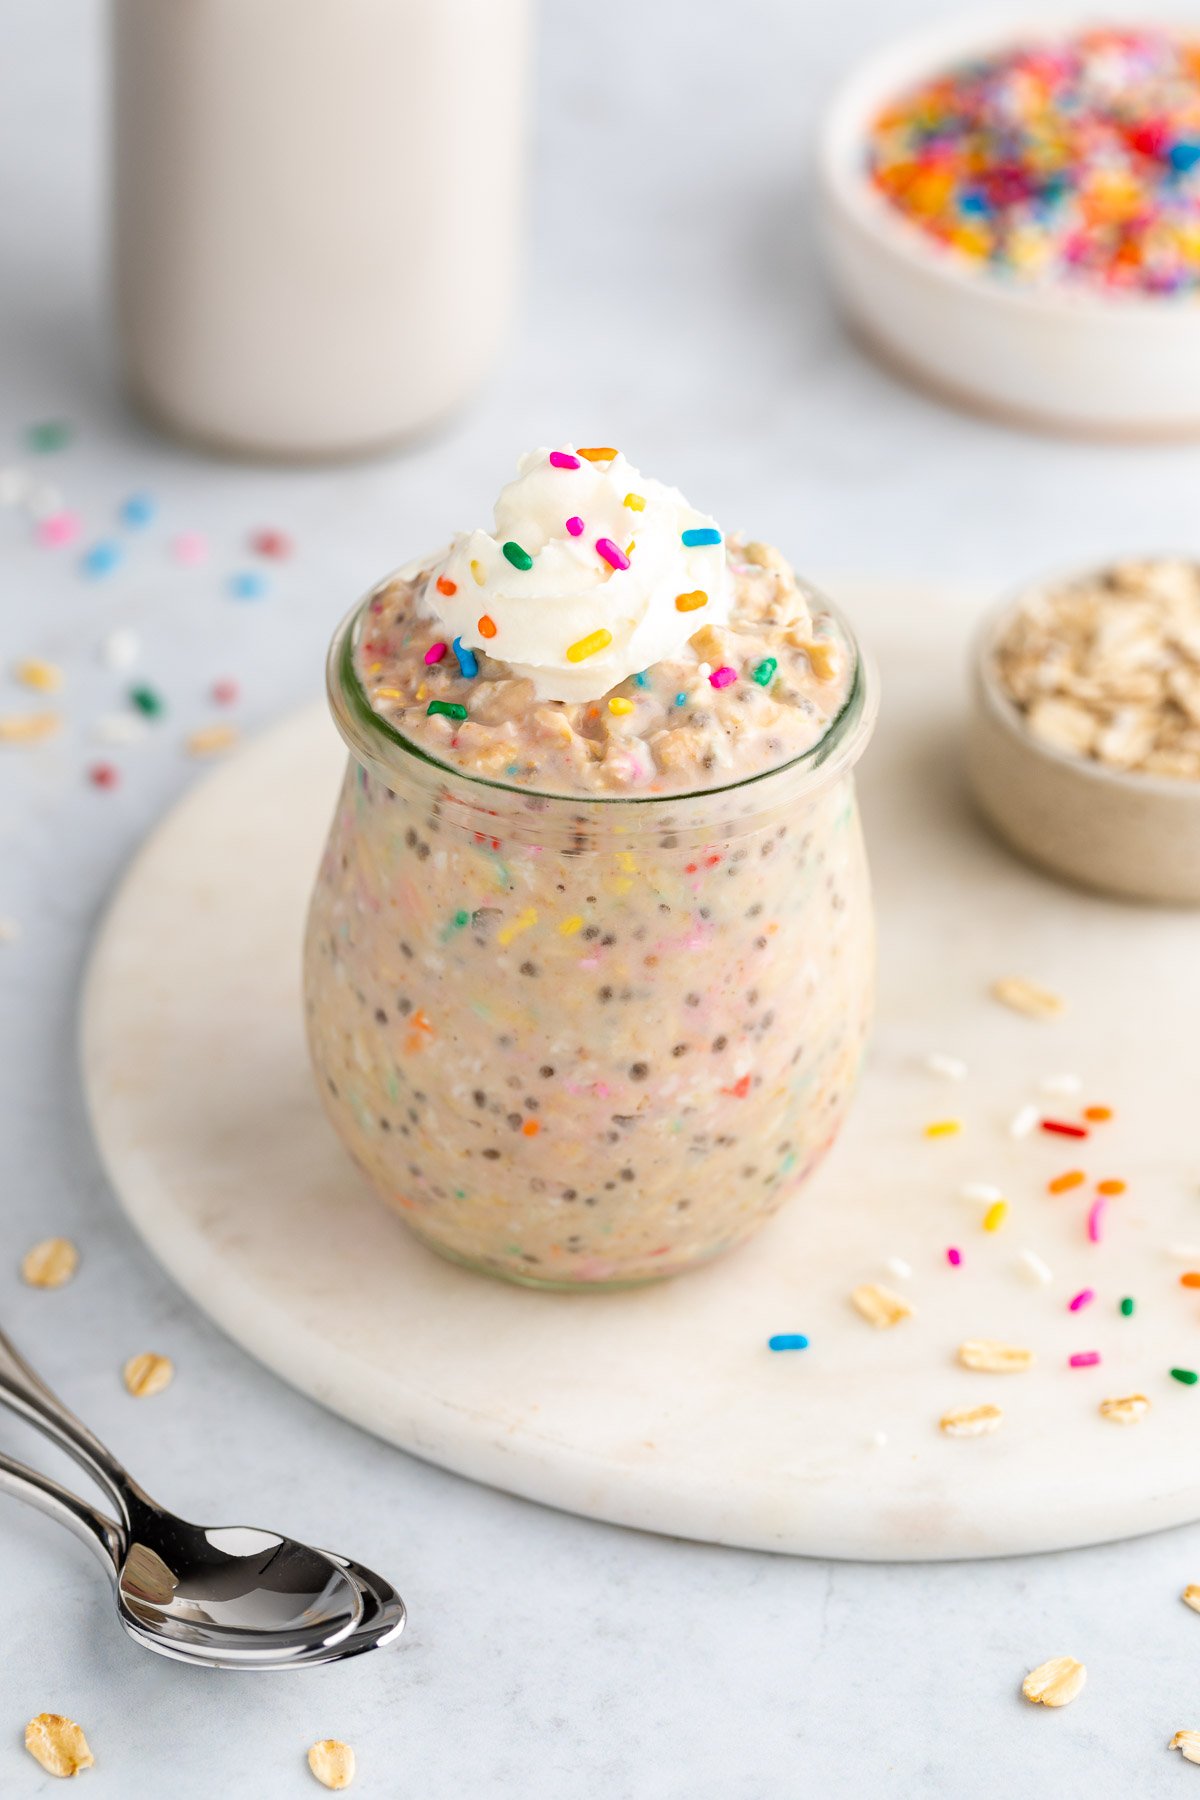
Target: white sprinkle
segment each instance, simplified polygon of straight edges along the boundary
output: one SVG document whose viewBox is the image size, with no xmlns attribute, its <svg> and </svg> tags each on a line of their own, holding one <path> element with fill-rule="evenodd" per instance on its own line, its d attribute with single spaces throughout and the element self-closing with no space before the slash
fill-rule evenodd
<svg viewBox="0 0 1200 1800">
<path fill-rule="evenodd" d="M 1009 1135 L 1016 1139 L 1022 1139 L 1030 1135 L 1038 1122 L 1039 1110 L 1036 1105 L 1026 1104 L 1014 1115 L 1009 1125 Z"/>
<path fill-rule="evenodd" d="M 130 712 L 105 715 L 96 720 L 94 727 L 95 741 L 110 745 L 129 745 L 140 741 L 146 734 L 146 721 L 139 715 Z"/>
<path fill-rule="evenodd" d="M 21 930 L 19 923 L 14 918 L 0 916 L 0 943 L 13 943 L 21 936 Z"/>
<path fill-rule="evenodd" d="M 1191 1263 L 1200 1263 L 1200 1246 L 1177 1243 L 1168 1247 L 1167 1255 L 1173 1260 Z"/>
<path fill-rule="evenodd" d="M 1082 1077 L 1071 1073 L 1062 1073 L 1045 1077 L 1039 1084 L 1039 1091 L 1049 1096 L 1067 1097 L 1076 1095 L 1082 1091 L 1083 1085 Z"/>
<path fill-rule="evenodd" d="M 1053 1278 L 1050 1268 L 1038 1254 L 1028 1249 L 1020 1253 L 1020 1265 L 1029 1277 L 1041 1286 L 1049 1285 Z"/>
<path fill-rule="evenodd" d="M 132 668 L 139 658 L 141 646 L 139 637 L 131 628 L 118 628 L 107 635 L 101 646 L 101 657 L 106 666 L 115 671 L 126 671 Z"/>
<path fill-rule="evenodd" d="M 30 479 L 26 471 L 14 466 L 0 467 L 0 506 L 10 507 L 20 504 L 29 489 Z"/>
<path fill-rule="evenodd" d="M 46 519 L 62 511 L 64 503 L 62 492 L 51 484 L 38 484 L 27 489 L 23 496 L 23 502 L 26 510 L 35 521 Z"/>
<path fill-rule="evenodd" d="M 911 1265 L 898 1255 L 887 1258 L 884 1266 L 889 1272 L 900 1279 L 911 1279 L 913 1272 Z"/>
<path fill-rule="evenodd" d="M 925 1066 L 932 1073 L 954 1082 L 960 1082 L 966 1079 L 968 1072 L 968 1065 L 960 1058 L 941 1052 L 932 1052 L 925 1058 Z"/>
<path fill-rule="evenodd" d="M 698 669 L 699 677 L 706 679 L 712 672 L 712 665 L 708 662 L 701 662 Z"/>
<path fill-rule="evenodd" d="M 877 1430 L 872 1435 L 870 1439 L 871 1446 L 876 1449 L 883 1449 L 888 1443 L 888 1434 L 882 1430 Z"/>
<path fill-rule="evenodd" d="M 962 1199 L 988 1205 L 994 1204 L 1004 1198 L 1002 1190 L 995 1185 L 979 1182 L 971 1182 L 964 1185 L 959 1191 Z"/>
</svg>

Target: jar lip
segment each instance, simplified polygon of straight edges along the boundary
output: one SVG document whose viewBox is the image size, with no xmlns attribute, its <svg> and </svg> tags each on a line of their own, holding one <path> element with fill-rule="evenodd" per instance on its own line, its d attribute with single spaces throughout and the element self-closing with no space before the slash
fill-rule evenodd
<svg viewBox="0 0 1200 1800">
<path fill-rule="evenodd" d="M 655 809 L 713 800 L 750 789 L 788 774 L 813 775 L 798 792 L 817 787 L 856 762 L 873 731 L 878 709 L 878 680 L 873 666 L 841 611 L 807 582 L 803 587 L 835 618 L 854 657 L 853 678 L 845 699 L 817 742 L 793 758 L 715 786 L 651 794 L 556 791 L 522 786 L 471 771 L 436 757 L 394 727 L 373 708 L 355 667 L 356 627 L 363 622 L 370 602 L 394 575 L 377 584 L 343 617 L 331 640 L 327 663 L 327 690 L 334 721 L 349 750 L 361 759 L 373 753 L 383 766 L 403 773 L 411 762 L 420 771 L 457 779 L 472 788 L 514 799 L 619 809 L 640 809 L 652 817 Z M 392 753 L 400 750 L 409 763 L 401 763 Z"/>
</svg>

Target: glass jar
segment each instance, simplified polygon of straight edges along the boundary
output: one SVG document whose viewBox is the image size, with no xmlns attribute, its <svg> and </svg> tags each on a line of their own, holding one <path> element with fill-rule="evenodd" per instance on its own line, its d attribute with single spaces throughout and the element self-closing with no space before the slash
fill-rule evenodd
<svg viewBox="0 0 1200 1800">
<path fill-rule="evenodd" d="M 818 745 L 782 768 L 710 792 L 641 798 L 545 795 L 452 769 L 428 757 L 373 711 L 359 682 L 353 655 L 370 596 L 336 633 L 329 661 L 329 701 L 351 757 L 311 904 L 305 955 L 306 1027 L 323 1103 L 354 1161 L 406 1224 L 433 1249 L 467 1267 L 529 1285 L 570 1290 L 637 1285 L 692 1269 L 740 1243 L 804 1184 L 835 1138 L 849 1104 L 865 1039 L 873 987 L 874 927 L 852 772 L 875 722 L 875 681 L 847 630 L 856 665 L 850 696 Z"/>
</svg>

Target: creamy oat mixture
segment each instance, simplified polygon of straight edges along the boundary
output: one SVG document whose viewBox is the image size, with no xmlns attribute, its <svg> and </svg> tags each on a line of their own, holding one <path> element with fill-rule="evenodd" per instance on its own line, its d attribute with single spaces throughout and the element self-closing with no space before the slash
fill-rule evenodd
<svg viewBox="0 0 1200 1800">
<path fill-rule="evenodd" d="M 783 557 L 767 544 L 730 542 L 677 493 L 643 477 L 618 452 L 533 452 L 498 502 L 496 531 L 465 534 L 448 550 L 404 570 L 373 596 L 357 652 L 357 670 L 372 707 L 403 735 L 451 766 L 543 792 L 671 793 L 714 788 L 790 761 L 818 743 L 845 704 L 854 678 L 854 660 L 838 622 L 798 581 Z"/>
<path fill-rule="evenodd" d="M 1200 564 L 1166 558 L 1121 562 L 1093 574 L 1036 590 L 1025 597 L 995 643 L 994 668 L 1002 688 L 1020 709 L 1032 734 L 1051 747 L 1121 770 L 1184 779 L 1200 779 Z"/>
</svg>

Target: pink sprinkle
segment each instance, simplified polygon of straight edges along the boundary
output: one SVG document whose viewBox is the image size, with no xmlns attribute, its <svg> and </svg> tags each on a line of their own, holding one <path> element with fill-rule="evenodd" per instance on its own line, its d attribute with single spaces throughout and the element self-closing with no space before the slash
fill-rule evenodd
<svg viewBox="0 0 1200 1800">
<path fill-rule="evenodd" d="M 549 456 L 549 462 L 551 466 L 562 469 L 577 469 L 581 466 L 580 459 L 568 453 L 557 451 L 552 451 Z"/>
<path fill-rule="evenodd" d="M 88 772 L 91 783 L 99 789 L 111 789 L 117 787 L 119 780 L 119 773 L 116 767 L 109 763 L 102 762 L 93 765 Z"/>
<path fill-rule="evenodd" d="M 198 566 L 207 560 L 209 552 L 207 540 L 200 532 L 188 531 L 177 535 L 172 542 L 172 553 L 177 561 L 188 566 Z"/>
<path fill-rule="evenodd" d="M 1074 1353 L 1068 1358 L 1069 1366 L 1075 1368 L 1080 1368 L 1096 1366 L 1102 1361 L 1099 1351 L 1092 1351 Z"/>
<path fill-rule="evenodd" d="M 629 559 L 614 541 L 607 537 L 601 537 L 596 542 L 596 549 L 598 554 L 616 570 L 624 570 L 629 568 Z"/>
<path fill-rule="evenodd" d="M 425 664 L 431 666 L 440 662 L 447 652 L 448 646 L 444 641 L 437 641 L 429 647 L 424 656 Z"/>
<path fill-rule="evenodd" d="M 39 543 L 46 547 L 52 547 L 69 544 L 79 536 L 81 529 L 81 520 L 77 514 L 67 511 L 61 511 L 41 520 L 36 527 L 36 535 Z"/>
<path fill-rule="evenodd" d="M 957 1247 L 949 1247 L 946 1252 L 947 1262 L 953 1267 L 959 1267 L 962 1262 L 962 1253 Z"/>
<path fill-rule="evenodd" d="M 722 665 L 712 672 L 709 677 L 710 685 L 717 689 L 723 689 L 738 679 L 738 671 L 730 665 Z"/>
<path fill-rule="evenodd" d="M 1090 1304 L 1095 1298 L 1094 1289 L 1084 1288 L 1074 1295 L 1068 1304 L 1069 1310 L 1075 1313 Z"/>
<path fill-rule="evenodd" d="M 214 702 L 221 705 L 231 705 L 236 703 L 240 696 L 239 684 L 233 678 L 221 678 L 214 683 L 211 690 L 211 695 Z"/>
<path fill-rule="evenodd" d="M 1098 1244 L 1102 1241 L 1104 1216 L 1107 1209 L 1107 1201 L 1103 1196 L 1095 1200 L 1089 1211 L 1087 1221 L 1087 1231 L 1090 1242 Z"/>
<path fill-rule="evenodd" d="M 577 516 L 572 516 L 566 520 L 566 528 L 569 534 L 574 537 L 579 537 L 583 532 L 585 528 L 583 519 Z"/>
</svg>

